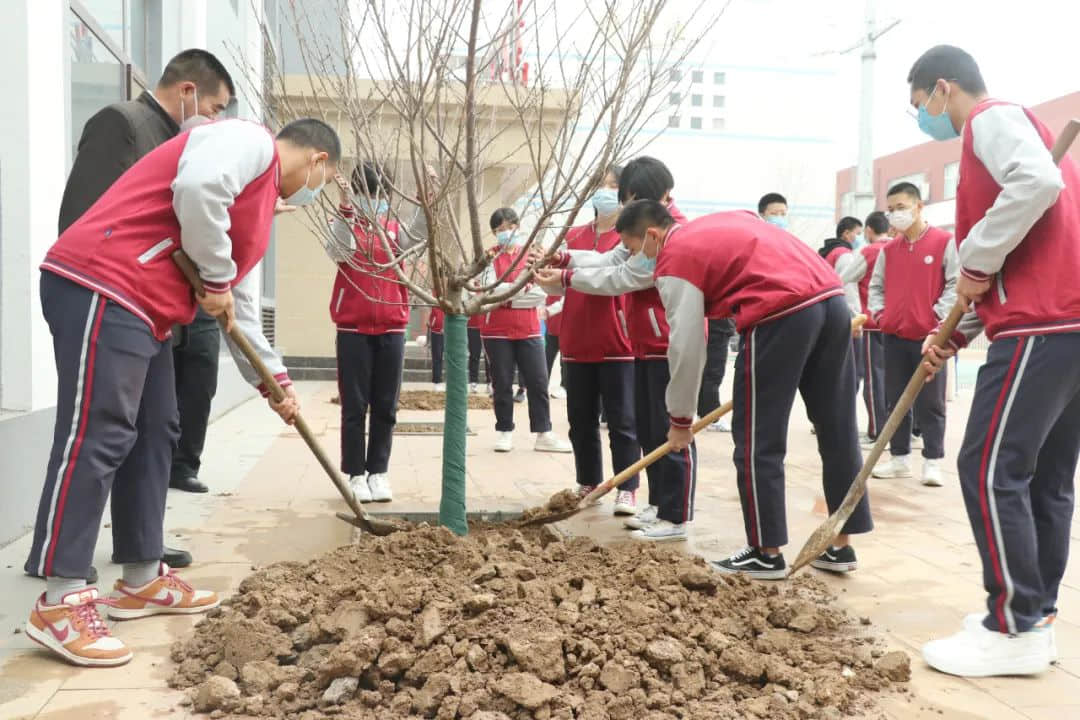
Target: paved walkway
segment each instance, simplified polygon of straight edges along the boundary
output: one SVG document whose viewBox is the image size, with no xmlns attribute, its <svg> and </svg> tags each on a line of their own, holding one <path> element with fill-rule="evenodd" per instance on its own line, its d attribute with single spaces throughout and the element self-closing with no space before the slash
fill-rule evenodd
<svg viewBox="0 0 1080 720">
<path fill-rule="evenodd" d="M 917 650 L 930 637 L 957 630 L 963 614 L 978 610 L 982 599 L 980 573 L 954 472 L 948 472 L 944 489 L 923 488 L 914 480 L 878 481 L 872 486 L 877 531 L 857 545 L 863 569 L 849 577 L 828 579 L 854 614 L 871 618 L 874 628 L 913 657 L 913 697 L 891 697 L 883 705 L 888 718 L 923 718 L 1031 720 L 1080 718 L 1080 569 L 1070 568 L 1062 588 L 1058 640 L 1062 661 L 1039 679 L 960 680 L 935 673 L 921 663 Z M 351 528 L 332 516 L 343 505 L 300 439 L 279 426 L 261 401 L 252 401 L 212 425 L 203 477 L 213 490 L 204 497 L 171 493 L 167 518 L 169 543 L 192 550 L 198 562 L 183 575 L 199 586 L 230 593 L 253 566 L 281 560 L 304 559 L 350 541 Z M 177 704 L 181 694 L 167 689 L 169 644 L 191 630 L 192 617 L 153 618 L 115 625 L 115 632 L 136 650 L 135 660 L 123 668 L 79 670 L 52 660 L 15 629 L 21 628 L 33 598 L 44 586 L 20 574 L 30 538 L 23 538 L 0 551 L 0 718 L 38 718 L 42 720 L 184 718 L 193 716 Z M 504 456 L 492 453 L 493 421 L 489 411 L 470 411 L 470 427 L 478 433 L 468 441 L 469 509 L 513 510 L 537 504 L 573 480 L 572 456 L 533 453 L 527 431 L 516 432 L 517 450 Z M 687 550 L 715 558 L 743 543 L 728 435 L 706 434 L 699 443 L 698 515 Z M 792 537 L 801 542 L 824 516 L 816 444 L 801 408 L 795 409 L 790 430 L 788 511 Z M 439 437 L 397 437 L 391 470 L 398 509 L 437 509 L 441 443 Z M 305 414 L 330 451 L 337 447 L 337 408 L 327 402 L 334 388 L 325 382 L 300 385 Z M 567 522 L 567 529 L 613 539 L 622 534 L 606 510 L 597 509 Z M 970 392 L 949 405 L 949 468 L 953 463 Z M 107 587 L 120 573 L 109 561 L 112 541 L 104 528 L 97 552 L 97 566 Z M 552 401 L 557 432 L 567 430 L 562 402 Z M 403 412 L 401 420 L 439 420 L 439 413 Z"/>
</svg>

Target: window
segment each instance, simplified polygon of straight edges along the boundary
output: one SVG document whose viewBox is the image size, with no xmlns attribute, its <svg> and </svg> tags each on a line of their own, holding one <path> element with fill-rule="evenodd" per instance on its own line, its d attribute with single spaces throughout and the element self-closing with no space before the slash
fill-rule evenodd
<svg viewBox="0 0 1080 720">
<path fill-rule="evenodd" d="M 703 103 L 703 96 L 699 94 L 693 94 L 691 97 L 691 102 L 692 106 L 697 107 L 701 107 Z"/>
<path fill-rule="evenodd" d="M 82 4 L 86 11 L 93 19 L 108 38 L 118 49 L 122 50 L 126 47 L 124 29 L 125 15 L 124 0 L 83 0 Z"/>
<path fill-rule="evenodd" d="M 712 123 L 712 130 L 725 130 L 725 118 L 713 118 Z"/>
<path fill-rule="evenodd" d="M 849 216 L 854 214 L 855 210 L 855 191 L 847 191 L 841 196 L 840 205 L 840 214 L 844 216 Z"/>
<path fill-rule="evenodd" d="M 680 128 L 680 116 L 676 115 L 672 115 L 674 116 L 669 116 L 668 123 L 669 128 Z"/>
<path fill-rule="evenodd" d="M 721 85 L 725 84 L 726 78 L 726 72 L 715 72 L 713 80 L 714 84 Z"/>
<path fill-rule="evenodd" d="M 956 193 L 959 180 L 959 161 L 947 164 L 944 166 L 944 190 L 943 199 L 952 199 L 956 197 Z"/>
<path fill-rule="evenodd" d="M 670 104 L 676 106 L 681 103 L 682 97 L 680 93 L 676 92 L 672 92 L 669 96 L 669 100 Z"/>
<path fill-rule="evenodd" d="M 77 149 L 84 125 L 95 114 L 105 106 L 128 99 L 128 92 L 125 64 L 77 14 L 69 11 L 68 19 L 70 44 L 71 122 L 73 157 Z"/>
<path fill-rule="evenodd" d="M 692 71 L 692 83 L 701 83 L 705 81 L 703 79 L 704 75 L 704 71 Z"/>
<path fill-rule="evenodd" d="M 699 117 L 691 117 L 691 129 L 702 129 L 702 119 Z"/>
<path fill-rule="evenodd" d="M 682 78 L 682 71 L 678 69 L 672 69 L 669 73 L 669 77 L 670 81 L 675 82 L 679 82 Z"/>
<path fill-rule="evenodd" d="M 713 98 L 713 108 L 721 108 L 725 107 L 725 96 L 715 95 Z"/>
</svg>

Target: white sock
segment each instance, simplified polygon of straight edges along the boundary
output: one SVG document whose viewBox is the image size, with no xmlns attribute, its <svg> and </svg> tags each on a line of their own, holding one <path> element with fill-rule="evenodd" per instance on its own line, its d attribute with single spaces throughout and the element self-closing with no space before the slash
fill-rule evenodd
<svg viewBox="0 0 1080 720">
<path fill-rule="evenodd" d="M 135 563 L 125 563 L 123 566 L 123 583 L 129 587 L 141 587 L 153 581 L 159 574 L 159 560 L 148 561 Z"/>
<path fill-rule="evenodd" d="M 46 580 L 46 604 L 51 605 L 57 605 L 61 603 L 64 596 L 70 593 L 84 589 L 87 585 L 86 580 L 82 578 L 66 578 L 49 576 Z"/>
</svg>

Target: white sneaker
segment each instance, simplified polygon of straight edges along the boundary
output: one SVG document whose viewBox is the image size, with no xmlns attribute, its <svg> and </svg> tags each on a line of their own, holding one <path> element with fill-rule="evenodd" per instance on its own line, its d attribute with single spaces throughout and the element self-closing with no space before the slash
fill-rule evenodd
<svg viewBox="0 0 1080 720">
<path fill-rule="evenodd" d="M 572 448 L 568 443 L 557 436 L 551 431 L 545 431 L 537 434 L 534 450 L 538 452 L 565 453 L 572 453 Z"/>
<path fill-rule="evenodd" d="M 935 487 L 942 487 L 942 476 L 941 463 L 940 459 L 925 459 L 923 468 L 922 483 L 924 486 Z"/>
<path fill-rule="evenodd" d="M 368 484 L 370 491 L 372 500 L 376 502 L 388 502 L 392 501 L 392 490 L 386 473 L 371 473 L 368 477 Z"/>
<path fill-rule="evenodd" d="M 566 399 L 566 393 L 565 389 L 560 386 L 555 386 L 555 389 L 550 390 L 549 394 L 552 399 Z"/>
<path fill-rule="evenodd" d="M 928 642 L 922 648 L 924 660 L 932 667 L 944 673 L 965 677 L 984 677 L 1006 675 L 1029 675 L 1038 674 L 1048 669 L 1051 661 L 1048 637 L 1044 630 L 1034 630 L 1013 635 L 988 630 L 980 622 L 968 627 L 966 621 L 963 630 L 949 637 Z"/>
<path fill-rule="evenodd" d="M 619 516 L 630 516 L 635 515 L 637 511 L 636 504 L 636 491 L 629 491 L 617 490 L 614 508 L 614 515 Z"/>
<path fill-rule="evenodd" d="M 446 388 L 446 383 L 433 383 L 433 390 L 436 392 L 445 392 Z"/>
<path fill-rule="evenodd" d="M 863 449 L 871 449 L 876 442 L 876 438 L 871 438 L 868 434 L 864 433 L 860 433 L 859 437 L 859 441 L 860 445 Z"/>
<path fill-rule="evenodd" d="M 876 478 L 902 478 L 911 477 L 910 455 L 892 456 L 887 463 L 877 465 L 872 472 L 872 476 Z"/>
<path fill-rule="evenodd" d="M 469 383 L 469 392 L 472 394 L 479 394 L 479 387 L 478 383 Z"/>
<path fill-rule="evenodd" d="M 369 487 L 367 477 L 362 476 L 351 476 L 349 479 L 349 485 L 357 502 L 364 503 L 372 502 L 372 495 Z"/>
<path fill-rule="evenodd" d="M 731 426 L 729 421 L 723 418 L 722 418 L 706 427 L 707 431 L 714 432 L 724 432 L 728 433 L 731 432 Z"/>
<path fill-rule="evenodd" d="M 1055 625 L 1056 615 L 1051 615 L 1043 618 L 1036 626 L 1045 636 L 1049 651 L 1050 664 L 1055 664 L 1059 658 L 1056 642 L 1056 638 Z M 966 629 L 976 629 L 981 626 L 983 621 L 987 613 L 973 613 L 964 617 L 962 626 Z"/>
<path fill-rule="evenodd" d="M 513 433 L 509 431 L 497 432 L 494 447 L 495 452 L 510 452 L 513 448 Z"/>
<path fill-rule="evenodd" d="M 662 519 L 658 519 L 646 527 L 634 531 L 630 534 L 632 538 L 639 540 L 657 542 L 684 541 L 687 539 L 686 523 L 676 524 Z"/>
<path fill-rule="evenodd" d="M 651 524 L 657 520 L 658 507 L 654 505 L 648 505 L 646 508 L 624 521 L 624 527 L 634 530 L 639 530 Z"/>
</svg>

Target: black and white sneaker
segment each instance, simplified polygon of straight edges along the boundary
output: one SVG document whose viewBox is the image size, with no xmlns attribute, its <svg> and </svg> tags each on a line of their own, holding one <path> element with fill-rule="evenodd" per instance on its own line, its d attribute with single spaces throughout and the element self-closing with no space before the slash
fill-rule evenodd
<svg viewBox="0 0 1080 720">
<path fill-rule="evenodd" d="M 752 578 L 772 580 L 785 578 L 787 574 L 786 565 L 782 554 L 768 555 L 762 553 L 760 549 L 748 546 L 741 551 L 726 559 L 717 561 L 709 561 L 710 566 L 719 571 L 727 573 L 744 573 Z"/>
<path fill-rule="evenodd" d="M 822 570 L 839 573 L 846 573 L 856 570 L 858 565 L 855 553 L 852 547 L 849 545 L 839 548 L 831 546 L 827 549 L 817 558 L 810 563 L 812 567 Z"/>
</svg>

